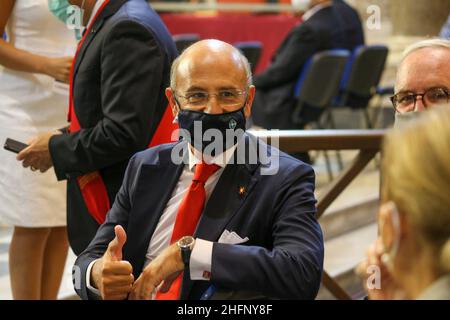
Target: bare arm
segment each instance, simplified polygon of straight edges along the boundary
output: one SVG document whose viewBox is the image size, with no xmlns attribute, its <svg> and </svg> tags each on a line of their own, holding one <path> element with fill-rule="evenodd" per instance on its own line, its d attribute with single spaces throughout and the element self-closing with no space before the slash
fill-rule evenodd
<svg viewBox="0 0 450 320">
<path fill-rule="evenodd" d="M 14 46 L 0 38 L 0 65 L 13 70 L 26 72 L 46 74 L 60 81 L 68 82 L 72 57 L 56 58 L 50 58 L 34 54 L 14 47 Z M 2 0 L 0 3 L 0 36 L 4 34 L 5 28 L 15 4 L 15 0 Z"/>
<path fill-rule="evenodd" d="M 45 57 L 39 56 L 16 48 L 12 45 L 2 39 L 0 41 L 0 64 L 8 68 L 21 71 L 36 73 L 43 73 L 44 67 L 43 65 Z M 15 0 L 4 0 L 0 2 L 0 33 L 3 35 L 5 28 L 15 4 Z"/>
</svg>

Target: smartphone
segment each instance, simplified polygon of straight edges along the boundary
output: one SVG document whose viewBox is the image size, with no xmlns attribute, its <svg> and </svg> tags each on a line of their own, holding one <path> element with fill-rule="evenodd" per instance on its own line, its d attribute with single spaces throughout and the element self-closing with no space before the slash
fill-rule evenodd
<svg viewBox="0 0 450 320">
<path fill-rule="evenodd" d="M 16 153 L 18 153 L 27 147 L 28 147 L 28 145 L 24 143 L 8 138 L 7 138 L 4 145 L 4 149 Z"/>
</svg>

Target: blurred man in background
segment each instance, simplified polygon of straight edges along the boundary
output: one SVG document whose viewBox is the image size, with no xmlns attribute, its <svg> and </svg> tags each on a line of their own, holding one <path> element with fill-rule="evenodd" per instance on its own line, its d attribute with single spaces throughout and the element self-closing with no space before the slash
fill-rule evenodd
<svg viewBox="0 0 450 320">
<path fill-rule="evenodd" d="M 168 31 L 158 16 L 145 0 L 70 0 L 71 3 L 81 8 L 82 20 L 87 29 L 80 43 L 71 75 L 71 94 L 69 115 L 70 127 L 66 130 L 43 133 L 34 138 L 28 147 L 18 155 L 24 166 L 44 172 L 53 166 L 58 180 L 68 179 L 67 202 L 67 212 L 69 241 L 75 254 L 81 253 L 93 238 L 99 225 L 103 223 L 107 212 L 113 202 L 122 182 L 128 161 L 133 154 L 147 147 L 158 134 L 167 109 L 171 117 L 163 91 L 169 82 L 170 67 L 177 54 L 175 46 Z"/>
<path fill-rule="evenodd" d="M 305 64 L 315 53 L 335 48 L 353 50 L 356 46 L 364 44 L 361 22 L 356 12 L 342 1 L 334 2 L 330 0 L 292 0 L 293 10 L 297 13 L 304 13 L 302 17 L 303 22 L 292 29 L 273 56 L 271 65 L 261 73 L 254 77 L 254 83 L 257 89 L 254 105 L 253 122 L 257 126 L 269 129 L 293 129 L 297 128 L 291 120 L 291 116 L 295 102 L 294 87 Z M 355 25 L 357 30 L 355 33 Z"/>
<path fill-rule="evenodd" d="M 418 115 L 417 112 L 421 112 L 436 105 L 449 103 L 450 91 L 450 68 L 447 67 L 450 60 L 450 40 L 434 39 L 428 40 L 417 42 L 406 49 L 397 73 L 397 77 L 395 87 L 395 94 L 391 99 L 396 112 L 396 124 L 400 124 L 405 121 Z"/>
<path fill-rule="evenodd" d="M 369 299 L 448 299 L 449 295 L 448 261 L 444 261 L 444 255 L 448 255 L 449 239 L 442 240 L 437 237 L 448 210 L 442 197 L 432 190 L 448 190 L 444 185 L 435 186 L 441 182 L 447 182 L 444 171 L 435 168 L 446 168 L 446 165 L 440 166 L 438 162 L 446 163 L 448 153 L 439 141 L 446 141 L 449 113 L 442 109 L 421 122 L 406 126 L 404 130 L 391 133 L 386 142 L 385 169 L 384 204 L 380 210 L 379 218 L 381 227 L 380 237 L 368 250 L 366 260 L 360 264 L 358 271 L 366 287 L 369 274 L 367 271 L 369 266 L 377 266 L 381 271 L 381 288 L 368 288 Z M 444 105 L 444 109 L 449 107 L 450 97 L 450 69 L 446 67 L 450 58 L 450 40 L 431 39 L 415 43 L 406 49 L 397 73 L 395 88 L 395 94 L 391 99 L 396 112 L 396 127 L 402 127 L 423 112 L 439 105 Z M 404 260 L 425 261 L 415 268 L 405 268 Z M 414 209 L 409 205 L 407 199 L 402 199 L 406 194 L 416 199 Z M 417 167 L 404 165 L 410 159 Z M 439 256 L 430 257 L 442 251 L 442 261 Z M 430 166 L 430 158 L 437 162 Z M 415 253 L 420 253 L 423 257 L 414 257 Z M 442 221 L 433 227 L 433 221 Z M 429 213 L 435 214 L 434 218 L 429 218 Z M 448 233 L 448 229 L 444 228 L 442 234 Z M 395 190 L 407 190 L 401 194 Z M 431 234 L 426 228 L 433 228 Z M 440 244 L 447 242 L 446 248 Z M 439 209 L 429 207 L 438 205 Z M 424 161 L 419 160 L 425 154 Z M 433 186 L 429 185 L 430 180 Z"/>
</svg>

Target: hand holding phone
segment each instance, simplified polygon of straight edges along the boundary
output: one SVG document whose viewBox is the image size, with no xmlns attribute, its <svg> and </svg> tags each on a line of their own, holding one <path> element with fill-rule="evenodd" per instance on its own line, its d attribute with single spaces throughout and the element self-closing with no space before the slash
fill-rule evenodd
<svg viewBox="0 0 450 320">
<path fill-rule="evenodd" d="M 4 149 L 15 153 L 18 153 L 27 147 L 28 147 L 28 145 L 24 143 L 8 138 L 7 138 L 4 145 Z"/>
</svg>

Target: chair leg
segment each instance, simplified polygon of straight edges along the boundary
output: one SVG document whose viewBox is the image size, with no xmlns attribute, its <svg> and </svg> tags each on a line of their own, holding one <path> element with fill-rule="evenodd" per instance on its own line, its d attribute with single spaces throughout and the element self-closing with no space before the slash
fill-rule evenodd
<svg viewBox="0 0 450 320">
<path fill-rule="evenodd" d="M 369 129 L 373 129 L 373 125 L 369 115 L 369 113 L 367 108 L 364 108 L 363 110 L 366 123 L 366 127 Z"/>
<path fill-rule="evenodd" d="M 334 118 L 332 114 L 332 111 L 329 109 L 327 109 L 327 116 L 328 124 L 332 129 L 336 129 L 336 126 Z"/>
<path fill-rule="evenodd" d="M 311 162 L 311 164 L 315 164 L 320 155 L 320 151 L 309 151 Z"/>
<path fill-rule="evenodd" d="M 323 152 L 327 169 L 327 170 L 329 181 L 331 181 L 334 179 L 333 175 L 332 168 L 328 153 L 325 149 Z M 330 111 L 327 109 L 326 111 L 325 109 L 326 117 L 325 121 L 326 119 L 327 124 L 330 124 Z M 319 130 L 325 129 L 324 128 L 321 123 L 321 119 L 320 118 L 317 122 L 317 126 Z"/>
<path fill-rule="evenodd" d="M 374 116 L 372 120 L 373 128 L 381 127 L 379 125 L 379 121 L 380 115 L 383 111 L 382 102 L 382 97 L 380 96 L 378 96 L 378 100 L 377 104 L 375 104 L 374 112 Z"/>
<path fill-rule="evenodd" d="M 336 125 L 334 118 L 330 109 L 327 109 L 327 118 L 328 124 L 332 129 L 336 129 L 337 128 Z M 338 150 L 337 149 L 336 154 L 339 170 L 343 170 L 343 163 L 340 151 Z"/>
<path fill-rule="evenodd" d="M 329 180 L 330 181 L 332 181 L 334 179 L 332 170 L 331 163 L 329 158 L 328 153 L 327 151 L 324 151 L 324 155 L 327 169 Z"/>
<path fill-rule="evenodd" d="M 338 150 L 336 150 L 336 154 L 339 170 L 342 171 L 344 167 L 343 164 L 343 162 L 340 151 Z"/>
<path fill-rule="evenodd" d="M 376 170 L 380 169 L 380 158 L 379 160 L 378 156 L 374 156 L 373 160 L 375 167 L 375 169 L 378 169 Z"/>
<path fill-rule="evenodd" d="M 368 129 L 373 129 L 374 127 L 374 123 L 376 123 L 375 121 L 377 121 L 379 112 L 379 110 L 376 112 L 374 122 L 370 119 L 369 113 L 367 108 L 363 109 L 363 110 L 366 123 Z M 380 163 L 377 157 L 375 156 L 373 160 L 375 165 L 375 169 L 379 169 L 380 167 Z"/>
<path fill-rule="evenodd" d="M 374 114 L 374 119 L 372 119 L 372 124 L 373 128 L 379 128 L 380 126 L 380 115 L 383 111 L 381 104 L 381 100 L 380 99 L 380 104 L 374 109 L 375 115 Z"/>
</svg>

